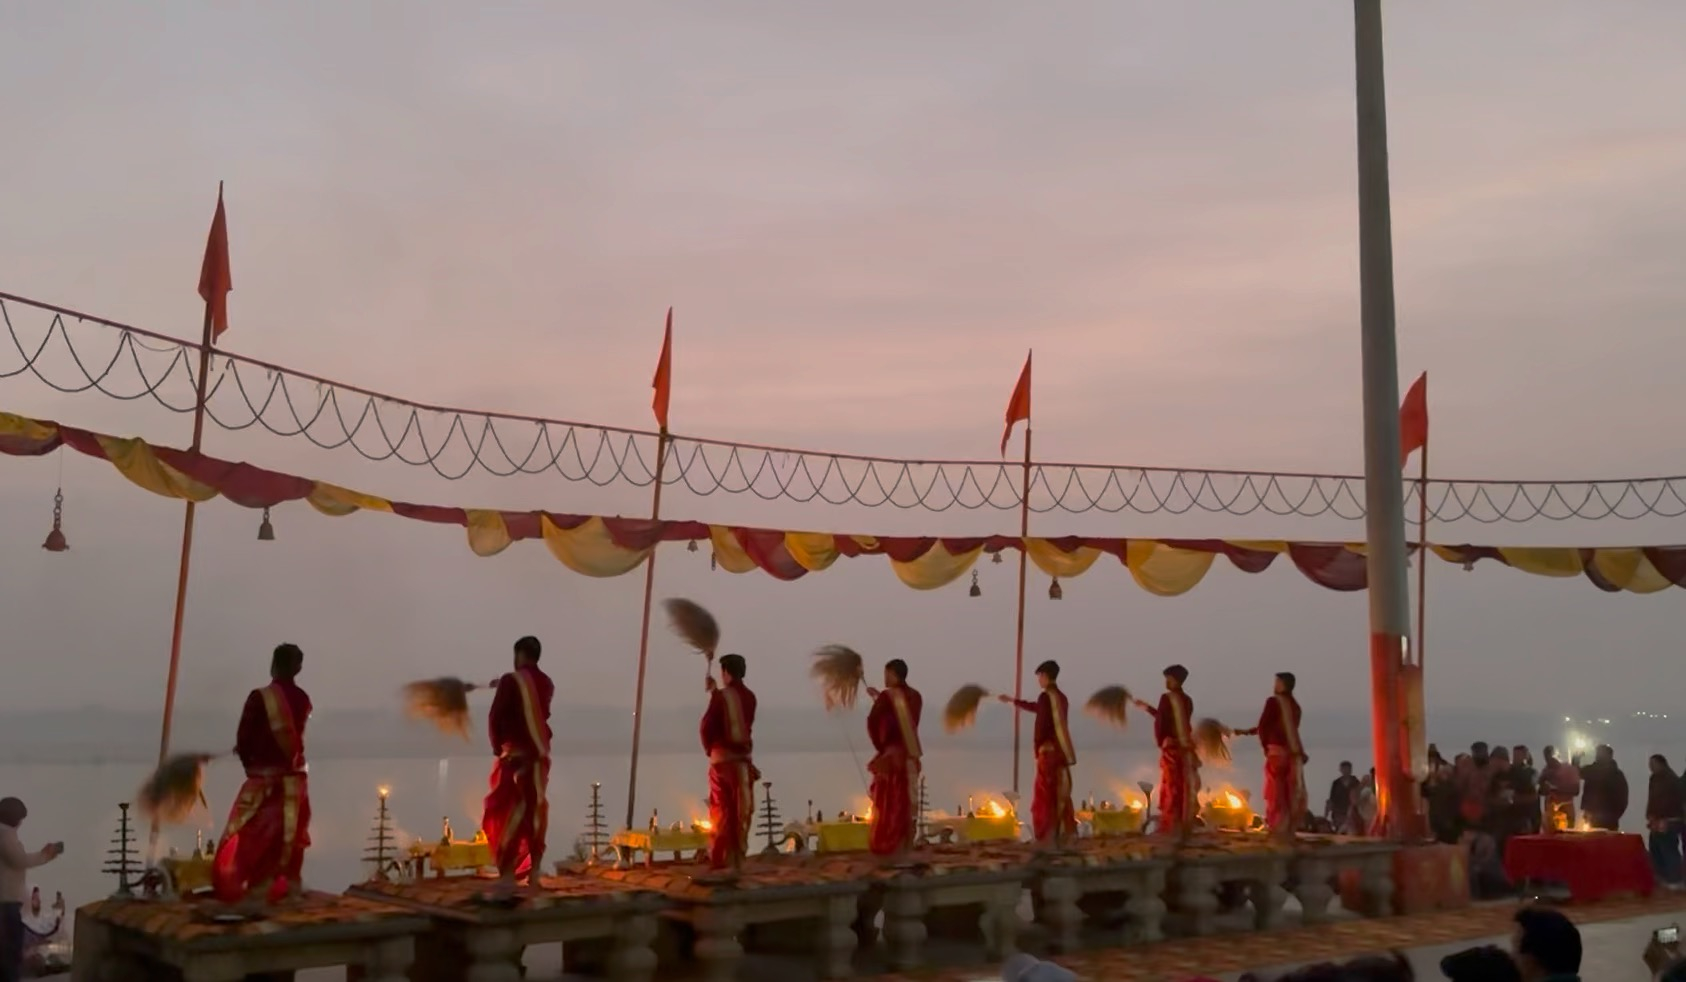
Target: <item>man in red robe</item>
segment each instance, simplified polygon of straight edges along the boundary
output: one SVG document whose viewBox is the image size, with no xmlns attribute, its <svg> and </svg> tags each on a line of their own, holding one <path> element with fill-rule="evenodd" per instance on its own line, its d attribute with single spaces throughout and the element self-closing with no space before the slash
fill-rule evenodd
<svg viewBox="0 0 1686 982">
<path fill-rule="evenodd" d="M 294 682 L 302 669 L 302 649 L 287 642 L 273 649 L 270 685 L 249 692 L 238 727 L 235 751 L 247 774 L 233 805 L 213 861 L 212 878 L 216 897 L 227 903 L 239 902 L 259 906 L 302 894 L 301 867 L 309 839 L 310 810 L 303 737 L 312 706 L 309 696 Z"/>
<path fill-rule="evenodd" d="M 902 659 L 893 659 L 885 665 L 883 691 L 868 687 L 867 692 L 873 703 L 867 719 L 867 728 L 876 753 L 870 764 L 872 823 L 869 846 L 873 853 L 882 856 L 905 854 L 910 849 L 917 834 L 918 819 L 916 802 L 922 754 L 918 732 L 923 700 L 919 692 L 906 685 L 908 667 Z"/>
<path fill-rule="evenodd" d="M 1238 735 L 1258 735 L 1265 755 L 1264 775 L 1267 825 L 1274 835 L 1291 841 L 1304 819 L 1307 808 L 1307 796 L 1303 767 L 1307 760 L 1300 737 L 1301 709 L 1293 693 L 1297 681 L 1293 673 L 1284 672 L 1276 674 L 1273 695 L 1264 706 L 1256 728 L 1238 731 Z"/>
<path fill-rule="evenodd" d="M 1071 768 L 1076 764 L 1076 755 L 1068 724 L 1069 700 L 1056 684 L 1060 669 L 1056 661 L 1048 660 L 1037 666 L 1036 673 L 1042 692 L 1035 702 L 1016 700 L 1006 694 L 999 697 L 1003 701 L 1035 715 L 1033 744 L 1035 749 L 1036 773 L 1032 804 L 1033 833 L 1038 845 L 1059 844 L 1076 831 L 1075 811 L 1073 806 Z"/>
<path fill-rule="evenodd" d="M 490 791 L 484 800 L 481 827 L 493 849 L 503 889 L 511 889 L 524 874 L 530 887 L 539 885 L 548 828 L 548 784 L 552 733 L 549 723 L 554 684 L 538 666 L 542 648 L 538 638 L 525 635 L 514 643 L 514 670 L 499 678 L 489 716 L 489 737 L 496 759 L 489 778 Z"/>
<path fill-rule="evenodd" d="M 1200 788 L 1199 761 L 1193 738 L 1192 720 L 1193 706 L 1191 698 L 1182 690 L 1190 672 L 1182 665 L 1171 665 L 1163 671 L 1166 690 L 1156 706 L 1137 699 L 1136 704 L 1154 718 L 1154 735 L 1161 752 L 1160 767 L 1159 806 L 1161 827 L 1181 840 L 1192 832 L 1198 813 L 1198 793 Z"/>
<path fill-rule="evenodd" d="M 753 800 L 754 782 L 761 777 L 752 760 L 756 697 L 743 683 L 746 671 L 746 660 L 739 654 L 727 654 L 719 659 L 722 684 L 709 675 L 706 685 L 711 697 L 700 724 L 700 743 L 709 756 L 710 818 L 710 865 L 714 870 L 739 869 L 747 852 L 754 809 Z"/>
</svg>

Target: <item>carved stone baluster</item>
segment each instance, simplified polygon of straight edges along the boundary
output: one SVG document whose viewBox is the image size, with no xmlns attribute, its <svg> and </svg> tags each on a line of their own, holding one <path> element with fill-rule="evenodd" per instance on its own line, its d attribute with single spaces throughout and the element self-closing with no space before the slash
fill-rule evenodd
<svg viewBox="0 0 1686 982">
<path fill-rule="evenodd" d="M 816 934 L 819 974 L 822 979 L 848 978 L 853 972 L 852 959 L 858 940 L 853 926 L 857 913 L 857 897 L 848 895 L 829 897 L 825 902 L 825 911 L 820 929 Z"/>
<path fill-rule="evenodd" d="M 743 921 L 734 907 L 704 905 L 696 908 L 693 922 L 696 932 L 694 954 L 702 965 L 704 978 L 709 982 L 734 982 L 744 951 L 738 939 Z"/>
<path fill-rule="evenodd" d="M 1330 884 L 1334 871 L 1329 861 L 1310 855 L 1304 855 L 1297 862 L 1294 872 L 1296 883 L 1294 894 L 1300 904 L 1304 923 L 1311 924 L 1325 921 L 1329 918 L 1328 907 L 1335 893 Z"/>
<path fill-rule="evenodd" d="M 885 893 L 883 905 L 883 936 L 888 949 L 888 959 L 893 970 L 904 971 L 918 967 L 922 963 L 927 931 L 924 921 L 928 908 L 923 892 L 917 889 L 898 888 L 893 886 Z"/>
<path fill-rule="evenodd" d="M 651 982 L 655 976 L 658 959 L 653 947 L 658 931 L 657 919 L 653 913 L 640 911 L 625 916 L 617 921 L 607 969 L 610 982 Z"/>
<path fill-rule="evenodd" d="M 470 982 L 520 982 L 522 977 L 521 962 L 522 948 L 512 928 L 479 928 L 467 932 L 464 940 L 470 959 L 466 980 Z"/>
<path fill-rule="evenodd" d="M 1124 943 L 1129 944 L 1142 944 L 1163 940 L 1167 906 L 1162 897 L 1166 889 L 1167 874 L 1163 866 L 1142 871 L 1136 883 L 1129 889 L 1125 909 Z"/>
<path fill-rule="evenodd" d="M 1050 934 L 1050 943 L 1055 950 L 1061 952 L 1073 952 L 1078 946 L 1083 914 L 1078 905 L 1078 883 L 1072 875 L 1047 874 L 1041 879 L 1042 919 Z"/>
</svg>

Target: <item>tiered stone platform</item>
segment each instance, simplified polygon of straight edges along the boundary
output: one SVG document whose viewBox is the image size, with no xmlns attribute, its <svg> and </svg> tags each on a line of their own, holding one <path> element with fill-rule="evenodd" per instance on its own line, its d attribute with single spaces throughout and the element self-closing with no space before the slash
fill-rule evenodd
<svg viewBox="0 0 1686 982">
<path fill-rule="evenodd" d="M 1289 846 L 1252 833 L 1207 833 L 1179 846 L 1163 839 L 1130 836 L 1079 839 L 1061 851 L 1045 852 L 1015 841 L 930 846 L 895 864 L 856 851 L 755 857 L 735 876 L 716 876 L 693 862 L 626 867 L 565 865 L 506 904 L 486 895 L 492 882 L 474 876 L 363 884 L 338 897 L 315 894 L 256 923 L 216 924 L 210 904 L 134 900 L 97 902 L 77 912 L 76 982 L 178 977 L 187 982 L 235 982 L 250 973 L 348 965 L 348 978 L 377 982 L 516 982 L 526 946 L 561 942 L 568 971 L 624 982 L 680 977 L 726 982 L 737 978 L 745 955 L 801 956 L 819 979 L 915 971 L 942 945 L 945 962 L 996 963 L 1022 945 L 1059 952 L 1282 927 L 1287 898 L 1294 895 L 1308 924 L 1326 920 L 1343 876 L 1357 913 L 1378 918 L 1391 913 L 1395 845 L 1367 840 L 1303 837 Z"/>
</svg>

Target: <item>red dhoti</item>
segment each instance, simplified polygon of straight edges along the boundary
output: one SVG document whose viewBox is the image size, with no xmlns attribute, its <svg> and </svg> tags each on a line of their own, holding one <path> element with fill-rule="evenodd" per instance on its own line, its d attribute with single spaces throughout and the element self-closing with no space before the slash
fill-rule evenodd
<svg viewBox="0 0 1686 982">
<path fill-rule="evenodd" d="M 1071 794 L 1072 790 L 1071 771 L 1063 756 L 1057 749 L 1050 749 L 1037 755 L 1032 804 L 1033 836 L 1039 842 L 1051 841 L 1056 835 L 1068 836 L 1076 832 L 1075 814 Z"/>
<path fill-rule="evenodd" d="M 868 766 L 872 776 L 870 792 L 871 796 L 872 822 L 869 845 L 872 852 L 879 855 L 892 855 L 911 846 L 917 834 L 917 818 L 914 797 L 921 768 L 921 760 L 909 756 L 898 747 L 877 755 Z"/>
<path fill-rule="evenodd" d="M 493 849 L 500 873 L 520 876 L 528 874 L 544 854 L 548 827 L 547 789 L 550 763 L 547 758 L 504 755 L 496 759 L 489 780 L 489 792 L 484 800 L 481 827 Z"/>
<path fill-rule="evenodd" d="M 747 853 L 754 810 L 753 799 L 754 783 L 761 775 L 747 757 L 711 760 L 709 771 L 711 836 L 709 849 L 711 868 L 727 869 Z"/>
<path fill-rule="evenodd" d="M 1198 760 L 1192 751 L 1175 744 L 1162 746 L 1160 765 L 1159 807 L 1161 827 L 1169 831 L 1178 831 L 1191 828 L 1198 811 L 1198 794 L 1200 787 Z"/>
<path fill-rule="evenodd" d="M 309 844 L 310 809 L 306 776 L 302 773 L 249 773 L 235 800 L 213 862 L 212 876 L 214 892 L 221 901 L 232 903 L 246 898 L 252 890 L 267 887 L 267 902 L 277 902 L 289 892 L 301 889 L 301 870 L 304 853 Z"/>
<path fill-rule="evenodd" d="M 1298 757 L 1287 748 L 1273 745 L 1267 749 L 1265 764 L 1266 823 L 1270 830 L 1281 833 L 1297 830 L 1304 819 L 1307 803 L 1302 764 Z"/>
</svg>

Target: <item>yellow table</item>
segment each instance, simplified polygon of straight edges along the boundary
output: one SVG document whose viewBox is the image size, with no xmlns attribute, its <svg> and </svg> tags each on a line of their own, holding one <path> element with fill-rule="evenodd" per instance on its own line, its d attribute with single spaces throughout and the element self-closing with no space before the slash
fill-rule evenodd
<svg viewBox="0 0 1686 982">
<path fill-rule="evenodd" d="M 1209 829 L 1233 831 L 1248 831 L 1254 815 L 1245 803 L 1238 806 L 1221 800 L 1215 800 L 1208 803 L 1201 808 L 1200 816 Z"/>
<path fill-rule="evenodd" d="M 212 889 L 212 862 L 210 857 L 198 855 L 185 858 L 173 857 L 162 859 L 158 865 L 169 875 L 170 884 L 176 896 L 185 897 L 197 892 Z"/>
<path fill-rule="evenodd" d="M 823 852 L 865 851 L 870 848 L 870 822 L 845 821 L 808 823 L 803 831 L 817 839 L 816 851 Z"/>
<path fill-rule="evenodd" d="M 496 866 L 496 861 L 486 837 L 482 831 L 471 841 L 454 840 L 448 844 L 440 843 L 433 846 L 429 860 L 436 876 L 442 876 L 449 872 L 462 871 L 475 871 Z"/>
<path fill-rule="evenodd" d="M 1076 816 L 1079 821 L 1088 822 L 1094 836 L 1120 835 L 1140 833 L 1144 829 L 1146 813 L 1144 807 L 1134 806 L 1120 809 L 1112 808 L 1079 811 Z"/>
<path fill-rule="evenodd" d="M 1020 838 L 1020 825 L 1013 814 L 999 816 L 973 816 L 933 819 L 927 824 L 933 828 L 951 830 L 959 842 L 1016 841 Z"/>
<path fill-rule="evenodd" d="M 623 865 L 632 861 L 638 853 L 644 853 L 646 866 L 652 864 L 657 853 L 671 853 L 677 858 L 684 854 L 692 854 L 709 849 L 710 834 L 706 828 L 695 824 L 689 829 L 632 830 L 628 829 L 615 833 L 610 842 L 620 855 Z"/>
</svg>

